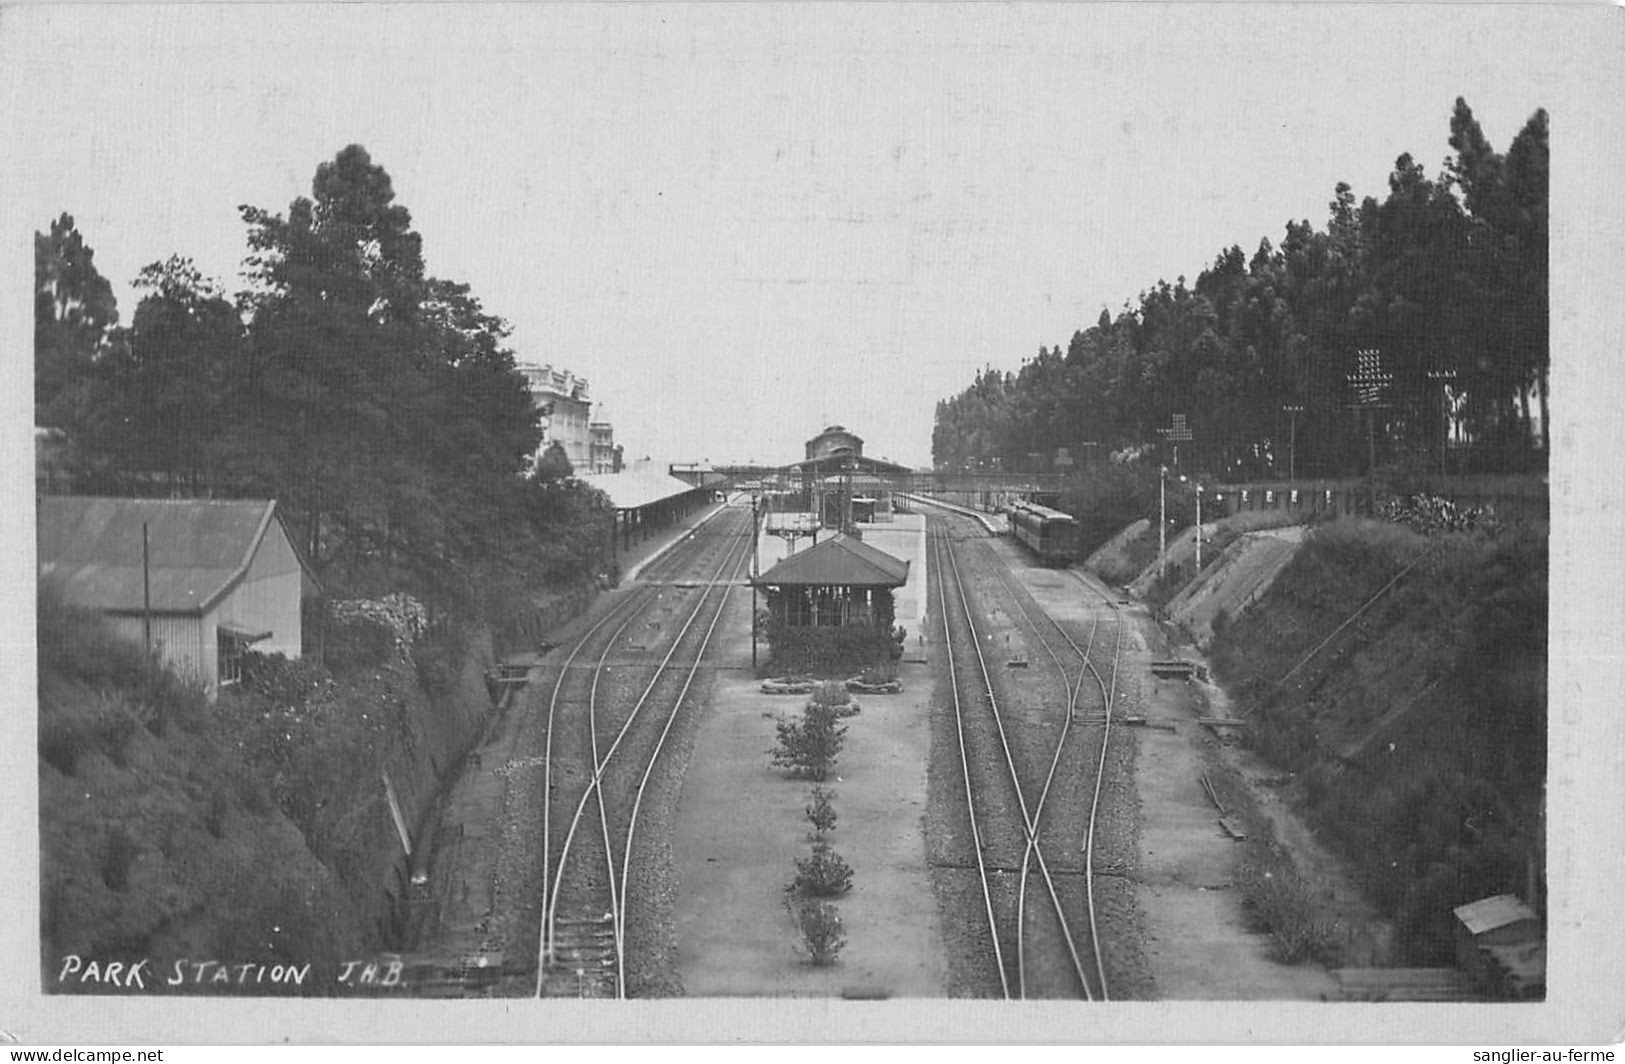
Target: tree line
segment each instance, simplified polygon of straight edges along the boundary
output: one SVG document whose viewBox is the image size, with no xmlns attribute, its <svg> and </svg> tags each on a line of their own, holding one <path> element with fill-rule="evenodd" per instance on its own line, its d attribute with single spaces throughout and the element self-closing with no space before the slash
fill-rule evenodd
<svg viewBox="0 0 1625 1064">
<path fill-rule="evenodd" d="M 1386 198 L 1356 201 L 1347 183 L 1337 184 L 1325 229 L 1291 220 L 1278 248 L 1266 238 L 1249 258 L 1238 245 L 1222 251 L 1192 284 L 1160 282 L 1114 316 L 1104 310 L 1096 323 L 1008 372 L 986 367 L 963 392 L 937 403 L 932 444 L 933 462 L 941 469 L 1050 470 L 1063 450 L 1075 464 L 1152 455 L 1170 462 L 1176 415 L 1183 415 L 1191 438 L 1178 444 L 1183 467 L 1224 478 L 1349 475 L 1365 472 L 1372 443 L 1381 462 L 1457 472 L 1514 472 L 1539 467 L 1548 452 L 1548 118 L 1537 109 L 1503 155 L 1494 150 L 1464 99 L 1457 99 L 1450 123 L 1450 155 L 1432 178 L 1408 152 L 1397 158 Z"/>
<path fill-rule="evenodd" d="M 492 582 L 544 580 L 565 583 L 599 571 L 612 514 L 603 495 L 574 480 L 561 452 L 532 463 L 542 437 L 539 414 L 506 340 L 510 327 L 483 307 L 467 285 L 430 276 L 407 208 L 396 202 L 390 176 L 357 144 L 318 166 L 309 197 L 296 197 L 285 214 L 247 205 L 238 208 L 248 233 L 243 290 L 230 297 L 179 254 L 143 268 L 134 285 L 142 295 L 128 326 L 121 326 L 111 287 L 95 268 L 94 254 L 66 213 L 36 236 L 35 397 L 37 425 L 60 432 L 67 471 L 76 490 L 118 495 L 201 495 L 276 498 L 307 557 L 325 578 L 358 593 L 404 588 L 439 606 L 474 612 Z"/>
</svg>

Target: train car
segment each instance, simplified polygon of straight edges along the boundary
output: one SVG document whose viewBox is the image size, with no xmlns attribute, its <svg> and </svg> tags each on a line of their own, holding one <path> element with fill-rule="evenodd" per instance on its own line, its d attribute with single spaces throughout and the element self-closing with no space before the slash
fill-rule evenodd
<svg viewBox="0 0 1625 1064">
<path fill-rule="evenodd" d="M 1044 564 L 1066 566 L 1076 559 L 1079 541 L 1079 529 L 1073 517 L 1065 512 L 1029 503 L 1016 503 L 1011 506 L 1009 518 L 1012 535 L 1034 553 Z"/>
</svg>

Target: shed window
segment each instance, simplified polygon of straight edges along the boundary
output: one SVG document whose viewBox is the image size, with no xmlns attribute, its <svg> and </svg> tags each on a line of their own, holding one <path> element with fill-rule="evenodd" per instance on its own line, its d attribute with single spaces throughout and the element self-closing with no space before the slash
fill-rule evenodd
<svg viewBox="0 0 1625 1064">
<path fill-rule="evenodd" d="M 224 624 L 217 628 L 217 680 L 221 687 L 237 684 L 241 681 L 243 660 L 245 653 L 253 643 L 269 638 L 272 633 L 268 631 L 261 632 L 249 630 L 236 625 Z"/>
</svg>

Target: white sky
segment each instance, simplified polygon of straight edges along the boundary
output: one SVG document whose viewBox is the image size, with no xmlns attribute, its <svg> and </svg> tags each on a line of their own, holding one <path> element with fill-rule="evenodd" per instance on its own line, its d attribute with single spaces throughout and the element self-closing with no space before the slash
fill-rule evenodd
<svg viewBox="0 0 1625 1064">
<path fill-rule="evenodd" d="M 1452 102 L 1464 95 L 1500 151 L 1538 106 L 1553 111 L 1554 141 L 1561 145 L 1576 63 L 1606 52 L 1575 9 L 1360 6 L 739 5 L 607 6 L 13 7 L 0 19 L 0 81 L 24 139 L 8 160 L 22 202 L 9 205 L 29 232 L 72 212 L 129 319 L 136 303 L 128 284 L 143 264 L 181 252 L 234 292 L 245 247 L 240 202 L 283 211 L 344 144 L 363 143 L 411 212 L 433 274 L 470 283 L 488 308 L 511 322 L 517 355 L 584 374 L 631 458 L 790 461 L 827 419 L 859 432 L 871 453 L 914 465 L 928 462 L 934 402 L 965 387 L 981 364 L 1012 368 L 1163 278 L 1195 277 L 1226 245 L 1278 241 L 1290 217 L 1323 225 L 1336 181 L 1380 198 L 1395 156 L 1409 150 L 1434 173 L 1445 155 Z"/>
</svg>

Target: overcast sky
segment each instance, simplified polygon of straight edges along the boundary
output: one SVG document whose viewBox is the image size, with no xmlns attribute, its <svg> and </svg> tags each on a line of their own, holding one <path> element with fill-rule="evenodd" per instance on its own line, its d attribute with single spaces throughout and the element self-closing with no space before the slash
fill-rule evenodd
<svg viewBox="0 0 1625 1064">
<path fill-rule="evenodd" d="M 839 422 L 867 439 L 867 452 L 910 464 L 928 463 L 934 402 L 965 388 L 980 365 L 1012 368 L 1163 278 L 1194 277 L 1227 245 L 1277 241 L 1292 217 L 1323 227 L 1336 182 L 1380 198 L 1395 157 L 1409 150 L 1434 173 L 1445 156 L 1452 102 L 1464 95 L 1501 151 L 1537 107 L 1548 107 L 1559 152 L 1577 65 L 1605 54 L 1574 9 L 1359 6 L 793 5 L 376 6 L 12 7 L 0 22 L 0 84 L 21 122 L 9 204 L 31 232 L 70 211 L 131 317 L 131 280 L 144 264 L 179 252 L 235 292 L 245 247 L 238 203 L 285 211 L 322 163 L 352 141 L 366 146 L 412 215 L 433 274 L 470 283 L 490 311 L 510 321 L 517 356 L 584 374 L 632 458 L 789 461 L 825 422 Z"/>
</svg>

